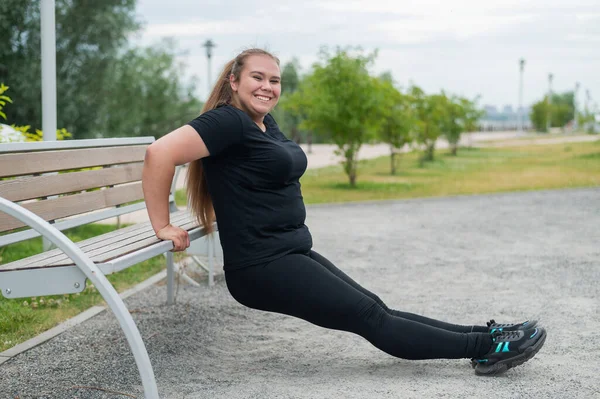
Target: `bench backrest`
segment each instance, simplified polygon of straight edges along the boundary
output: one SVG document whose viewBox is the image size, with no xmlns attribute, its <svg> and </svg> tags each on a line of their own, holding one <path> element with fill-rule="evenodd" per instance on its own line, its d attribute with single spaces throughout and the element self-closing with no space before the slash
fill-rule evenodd
<svg viewBox="0 0 600 399">
<path fill-rule="evenodd" d="M 143 197 L 141 178 L 146 148 L 155 140 L 152 136 L 139 138 L 122 138 L 0 144 L 0 196 L 23 206 L 57 227 L 61 230 L 113 217 L 145 208 Z M 1 246 L 38 236 L 37 232 L 30 230 L 14 232 L 25 227 L 21 222 L 6 214 L 0 213 L 0 245 Z M 169 201 L 174 201 L 173 192 Z"/>
</svg>

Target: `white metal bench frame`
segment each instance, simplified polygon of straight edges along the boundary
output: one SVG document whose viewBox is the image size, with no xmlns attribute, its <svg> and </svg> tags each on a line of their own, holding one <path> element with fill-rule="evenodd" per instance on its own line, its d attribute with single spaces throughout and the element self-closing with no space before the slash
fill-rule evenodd
<svg viewBox="0 0 600 399">
<path fill-rule="evenodd" d="M 84 291 L 86 278 L 92 282 L 115 315 L 126 337 L 135 359 L 142 382 L 146 398 L 158 398 L 158 391 L 151 363 L 140 333 L 124 303 L 105 275 L 122 270 L 128 267 L 161 254 L 166 254 L 167 266 L 167 303 L 172 304 L 174 297 L 174 282 L 173 245 L 172 241 L 161 241 L 139 250 L 97 265 L 74 243 L 60 231 L 66 229 L 125 214 L 145 208 L 145 203 L 135 203 L 73 218 L 51 224 L 31 211 L 0 196 L 0 213 L 5 213 L 15 218 L 31 229 L 0 236 L 0 247 L 40 236 L 50 241 L 73 261 L 75 265 L 46 268 L 28 268 L 17 270 L 0 270 L 0 290 L 5 297 L 12 298 L 72 293 Z M 38 151 L 92 148 L 137 145 L 148 145 L 154 141 L 153 137 L 137 138 L 99 139 L 25 143 L 0 144 L 0 155 L 5 154 Z M 196 226 L 188 230 L 191 242 L 205 235 L 204 228 Z M 170 203 L 171 212 L 178 211 L 174 199 L 176 184 L 176 175 L 171 188 Z M 52 287 L 48 287 L 48 278 L 56 283 Z"/>
</svg>

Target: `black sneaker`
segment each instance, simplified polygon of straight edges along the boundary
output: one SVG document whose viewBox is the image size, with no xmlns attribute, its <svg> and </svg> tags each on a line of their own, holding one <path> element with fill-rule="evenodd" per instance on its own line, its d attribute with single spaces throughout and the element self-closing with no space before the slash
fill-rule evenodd
<svg viewBox="0 0 600 399">
<path fill-rule="evenodd" d="M 521 323 L 513 324 L 502 324 L 496 323 L 494 319 L 492 319 L 486 323 L 488 327 L 489 334 L 494 334 L 495 332 L 523 330 L 532 329 L 537 325 L 537 320 L 529 320 Z M 475 359 L 471 359 L 471 364 L 472 368 L 476 367 L 478 363 Z"/>
<path fill-rule="evenodd" d="M 522 330 L 533 329 L 537 324 L 537 320 L 529 320 L 522 323 L 514 324 L 502 324 L 496 323 L 494 319 L 493 319 L 486 323 L 489 329 L 489 332 L 493 334 L 496 331 L 509 331 Z"/>
<path fill-rule="evenodd" d="M 479 359 L 474 359 L 475 364 L 475 373 L 478 375 L 496 375 L 502 373 L 531 359 L 539 350 L 544 344 L 546 337 L 546 332 L 544 328 L 539 327 L 534 329 L 506 331 L 495 331 L 493 334 L 493 342 L 491 350 L 483 357 Z"/>
</svg>

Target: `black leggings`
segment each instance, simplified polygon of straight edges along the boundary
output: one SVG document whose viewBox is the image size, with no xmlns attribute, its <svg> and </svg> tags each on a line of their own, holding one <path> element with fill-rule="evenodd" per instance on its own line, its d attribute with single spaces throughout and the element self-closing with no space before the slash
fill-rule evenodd
<svg viewBox="0 0 600 399">
<path fill-rule="evenodd" d="M 491 337 L 486 326 L 463 326 L 446 323 L 410 313 L 391 310 L 374 294 L 363 288 L 325 258 L 311 250 L 308 254 L 290 254 L 269 263 L 250 267 L 225 273 L 227 286 L 233 297 L 240 303 L 251 308 L 294 316 L 322 327 L 355 333 L 365 338 L 376 347 L 393 356 L 408 359 L 461 358 L 480 358 L 490 350 L 492 343 Z"/>
</svg>

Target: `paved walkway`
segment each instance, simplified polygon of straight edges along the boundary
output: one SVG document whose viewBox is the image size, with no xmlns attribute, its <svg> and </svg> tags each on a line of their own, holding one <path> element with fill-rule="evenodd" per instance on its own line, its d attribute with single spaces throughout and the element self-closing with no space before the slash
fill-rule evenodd
<svg viewBox="0 0 600 399">
<path fill-rule="evenodd" d="M 483 323 L 493 317 L 501 323 L 537 317 L 548 330 L 548 340 L 535 358 L 497 378 L 475 377 L 467 359 L 409 361 L 390 357 L 356 335 L 320 328 L 295 318 L 248 309 L 235 302 L 221 279 L 214 288 L 179 286 L 176 306 L 165 306 L 165 286 L 154 285 L 126 300 L 146 343 L 162 399 L 256 399 L 471 398 L 516 398 L 583 399 L 600 398 L 598 379 L 600 315 L 600 245 L 600 188 L 583 189 L 332 205 L 309 206 L 307 222 L 314 237 L 314 247 L 362 285 L 379 295 L 390 307 L 458 323 Z M 125 394 L 141 399 L 142 391 L 135 363 L 112 312 L 104 312 L 57 337 L 0 365 L 0 398 L 123 398 Z"/>
</svg>

